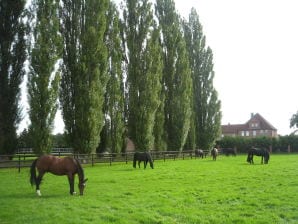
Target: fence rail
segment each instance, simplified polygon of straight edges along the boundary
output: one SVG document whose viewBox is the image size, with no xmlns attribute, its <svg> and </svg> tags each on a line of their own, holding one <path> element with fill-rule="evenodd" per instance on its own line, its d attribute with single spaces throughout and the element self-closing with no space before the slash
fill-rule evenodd
<svg viewBox="0 0 298 224">
<path fill-rule="evenodd" d="M 51 154 L 60 157 L 70 156 L 76 158 L 83 164 L 90 164 L 93 166 L 100 163 L 105 163 L 111 165 L 116 162 L 125 162 L 126 164 L 133 161 L 133 152 L 121 153 L 105 153 L 85 154 L 81 154 L 73 153 L 72 149 L 59 148 L 61 149 L 54 149 Z M 26 167 L 30 167 L 32 163 L 37 157 L 33 152 L 32 149 L 19 149 L 15 155 L 0 155 L 0 168 L 17 168 L 20 173 L 21 168 Z M 183 152 L 175 151 L 151 151 L 151 153 L 153 160 L 162 160 L 165 162 L 166 160 L 187 159 L 191 159 L 195 158 L 194 151 L 181 151 Z"/>
<path fill-rule="evenodd" d="M 104 163 L 111 165 L 116 162 L 125 162 L 126 164 L 133 161 L 133 152 L 121 153 L 103 153 L 85 154 L 81 154 L 73 153 L 73 150 L 70 148 L 54 148 L 51 154 L 60 157 L 70 156 L 76 158 L 83 164 L 88 164 L 93 166 L 97 164 Z M 30 167 L 32 163 L 37 157 L 33 152 L 32 149 L 19 149 L 16 154 L 12 155 L 0 155 L 0 168 L 17 168 L 20 173 L 21 168 L 26 167 Z M 151 153 L 153 160 L 162 160 L 165 162 L 166 160 L 187 159 L 191 159 L 196 158 L 195 154 L 193 150 L 183 151 L 182 152 L 176 151 L 151 151 Z M 209 156 L 209 151 L 204 151 L 204 154 Z M 221 154 L 221 151 L 218 152 Z"/>
</svg>

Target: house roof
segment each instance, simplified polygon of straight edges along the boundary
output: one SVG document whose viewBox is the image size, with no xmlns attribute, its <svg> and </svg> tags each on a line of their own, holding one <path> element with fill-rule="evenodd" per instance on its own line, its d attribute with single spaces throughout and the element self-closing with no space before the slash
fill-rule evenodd
<svg viewBox="0 0 298 224">
<path fill-rule="evenodd" d="M 222 125 L 222 132 L 228 134 L 233 134 L 241 132 L 239 131 L 244 131 L 250 129 L 254 129 L 273 130 L 278 130 L 272 125 L 258 113 L 254 114 L 253 113 L 251 117 L 246 123 L 242 124 L 234 124 Z M 259 126 L 258 127 L 250 128 L 250 125 L 248 125 L 252 122 L 256 122 L 256 120 L 259 124 Z"/>
<path fill-rule="evenodd" d="M 227 125 L 222 125 L 222 132 L 225 133 L 229 133 L 233 134 L 234 133 L 238 133 L 240 131 L 245 130 L 247 129 L 247 125 L 245 124 L 232 124 L 234 125 L 229 124 Z"/>
<path fill-rule="evenodd" d="M 253 115 L 252 116 L 245 124 L 248 126 L 250 122 L 257 121 L 258 121 L 260 125 L 258 129 L 271 130 L 278 130 L 264 118 L 258 113 L 257 113 Z"/>
</svg>

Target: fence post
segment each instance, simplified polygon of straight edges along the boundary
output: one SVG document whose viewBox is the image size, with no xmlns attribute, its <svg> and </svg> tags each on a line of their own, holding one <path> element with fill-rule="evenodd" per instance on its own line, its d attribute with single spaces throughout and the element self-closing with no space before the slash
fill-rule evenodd
<svg viewBox="0 0 298 224">
<path fill-rule="evenodd" d="M 94 154 L 92 152 L 91 157 L 92 166 L 94 166 Z"/>
<path fill-rule="evenodd" d="M 18 171 L 20 174 L 20 167 L 21 159 L 21 155 L 19 153 L 19 155 L 18 158 L 19 156 L 18 161 Z"/>
<path fill-rule="evenodd" d="M 112 156 L 110 156 L 109 160 L 110 158 L 110 167 L 112 164 Z"/>
<path fill-rule="evenodd" d="M 128 162 L 127 151 L 126 153 L 125 151 L 125 155 L 126 165 Z"/>
</svg>

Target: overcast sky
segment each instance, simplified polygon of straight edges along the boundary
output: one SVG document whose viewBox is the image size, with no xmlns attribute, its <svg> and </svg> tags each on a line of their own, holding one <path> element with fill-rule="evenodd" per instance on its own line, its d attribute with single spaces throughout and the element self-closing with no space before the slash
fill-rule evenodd
<svg viewBox="0 0 298 224">
<path fill-rule="evenodd" d="M 197 10 L 208 44 L 213 50 L 215 75 L 214 84 L 222 104 L 222 124 L 239 124 L 247 122 L 250 118 L 251 113 L 259 113 L 275 127 L 281 135 L 289 134 L 294 130 L 289 128 L 290 118 L 298 109 L 298 94 L 297 90 L 298 82 L 298 0 L 175 0 L 177 9 L 183 17 L 187 17 L 192 6 Z"/>
<path fill-rule="evenodd" d="M 289 128 L 290 118 L 298 109 L 298 95 L 297 91 L 298 77 L 298 0 L 175 0 L 178 12 L 184 17 L 188 18 L 191 7 L 195 8 L 199 14 L 204 33 L 207 39 L 207 43 L 213 51 L 214 57 L 214 67 L 215 75 L 214 84 L 222 104 L 222 124 L 239 124 L 247 122 L 250 118 L 251 113 L 259 113 L 275 127 L 281 135 L 289 134 L 294 130 Z M 63 123 L 60 115 L 58 115 L 55 124 L 55 133 L 63 131 Z M 21 128 L 28 124 L 28 119 L 24 119 Z"/>
</svg>

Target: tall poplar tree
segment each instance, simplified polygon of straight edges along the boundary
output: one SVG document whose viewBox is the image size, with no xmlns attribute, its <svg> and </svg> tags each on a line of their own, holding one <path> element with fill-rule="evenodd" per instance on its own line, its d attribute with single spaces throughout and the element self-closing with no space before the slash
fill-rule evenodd
<svg viewBox="0 0 298 224">
<path fill-rule="evenodd" d="M 16 130 L 21 119 L 20 106 L 19 107 L 20 93 L 20 85 L 23 79 L 25 73 L 24 68 L 24 62 L 26 58 L 26 45 L 24 35 L 25 37 L 25 26 L 22 20 L 25 2 L 25 0 L 1 0 L 0 3 L 0 75 L 0 154 L 11 154 L 17 149 L 17 137 Z"/>
<path fill-rule="evenodd" d="M 108 79 L 106 68 L 107 66 L 107 50 L 104 41 L 104 34 L 106 27 L 106 14 L 108 7 L 108 0 L 96 1 L 98 0 L 90 0 L 86 1 L 80 0 L 62 0 L 62 5 L 60 9 L 61 21 L 61 31 L 63 39 L 63 58 L 61 92 L 60 99 L 62 106 L 62 112 L 67 136 L 70 144 L 76 152 L 87 153 L 94 153 L 100 141 L 100 132 L 103 126 L 103 108 L 104 96 Z"/>
<path fill-rule="evenodd" d="M 30 130 L 33 138 L 33 151 L 38 154 L 49 152 L 51 148 L 51 137 L 50 135 L 53 127 L 53 123 L 58 105 L 57 101 L 58 97 L 58 89 L 60 76 L 58 72 L 55 72 L 55 64 L 56 64 L 60 53 L 61 39 L 58 33 L 59 28 L 58 11 L 58 1 L 54 0 L 36 0 L 32 2 L 34 17 L 32 21 L 33 27 L 33 45 L 30 54 L 30 71 L 28 77 L 28 97 L 30 108 L 29 112 L 30 122 L 31 120 Z"/>
<path fill-rule="evenodd" d="M 107 17 L 107 26 L 105 34 L 105 41 L 108 51 L 108 70 L 109 80 L 107 86 L 107 90 L 105 96 L 104 110 L 105 124 L 101 134 L 101 151 L 109 149 L 114 153 L 118 153 L 123 149 L 124 135 L 124 89 L 123 82 L 122 59 L 124 54 L 121 43 L 119 18 L 119 14 L 115 5 L 113 2 L 110 2 Z"/>
<path fill-rule="evenodd" d="M 191 106 L 192 84 L 188 58 L 185 41 L 182 34 L 182 27 L 179 16 L 176 11 L 174 1 L 172 0 L 156 0 L 156 15 L 159 21 L 162 30 L 163 58 L 164 63 L 163 78 L 163 82 L 165 93 L 165 126 L 167 133 L 167 145 L 169 150 L 182 150 L 183 147 L 186 141 L 190 126 Z"/>
<path fill-rule="evenodd" d="M 154 138 L 153 131 L 155 120 L 155 115 L 160 103 L 160 99 L 162 66 L 160 46 L 158 40 L 158 34 L 156 31 L 157 27 L 154 23 L 152 7 L 148 0 L 141 1 L 139 0 L 127 0 L 123 15 L 125 31 L 125 35 L 128 57 L 127 81 L 128 101 L 128 135 L 134 142 L 138 150 L 143 151 L 152 149 L 154 146 Z"/>
<path fill-rule="evenodd" d="M 220 126 L 221 121 L 220 102 L 218 99 L 217 93 L 213 85 L 214 74 L 213 67 L 213 56 L 211 48 L 206 46 L 205 39 L 206 39 L 203 33 L 202 26 L 200 23 L 198 14 L 193 7 L 189 16 L 189 21 L 184 23 L 184 30 L 189 56 L 189 60 L 193 82 L 193 113 L 192 122 L 195 126 L 193 130 L 195 136 L 189 136 L 189 139 L 195 139 L 197 147 L 207 150 L 211 149 L 217 139 L 220 135 L 221 125 Z"/>
</svg>

